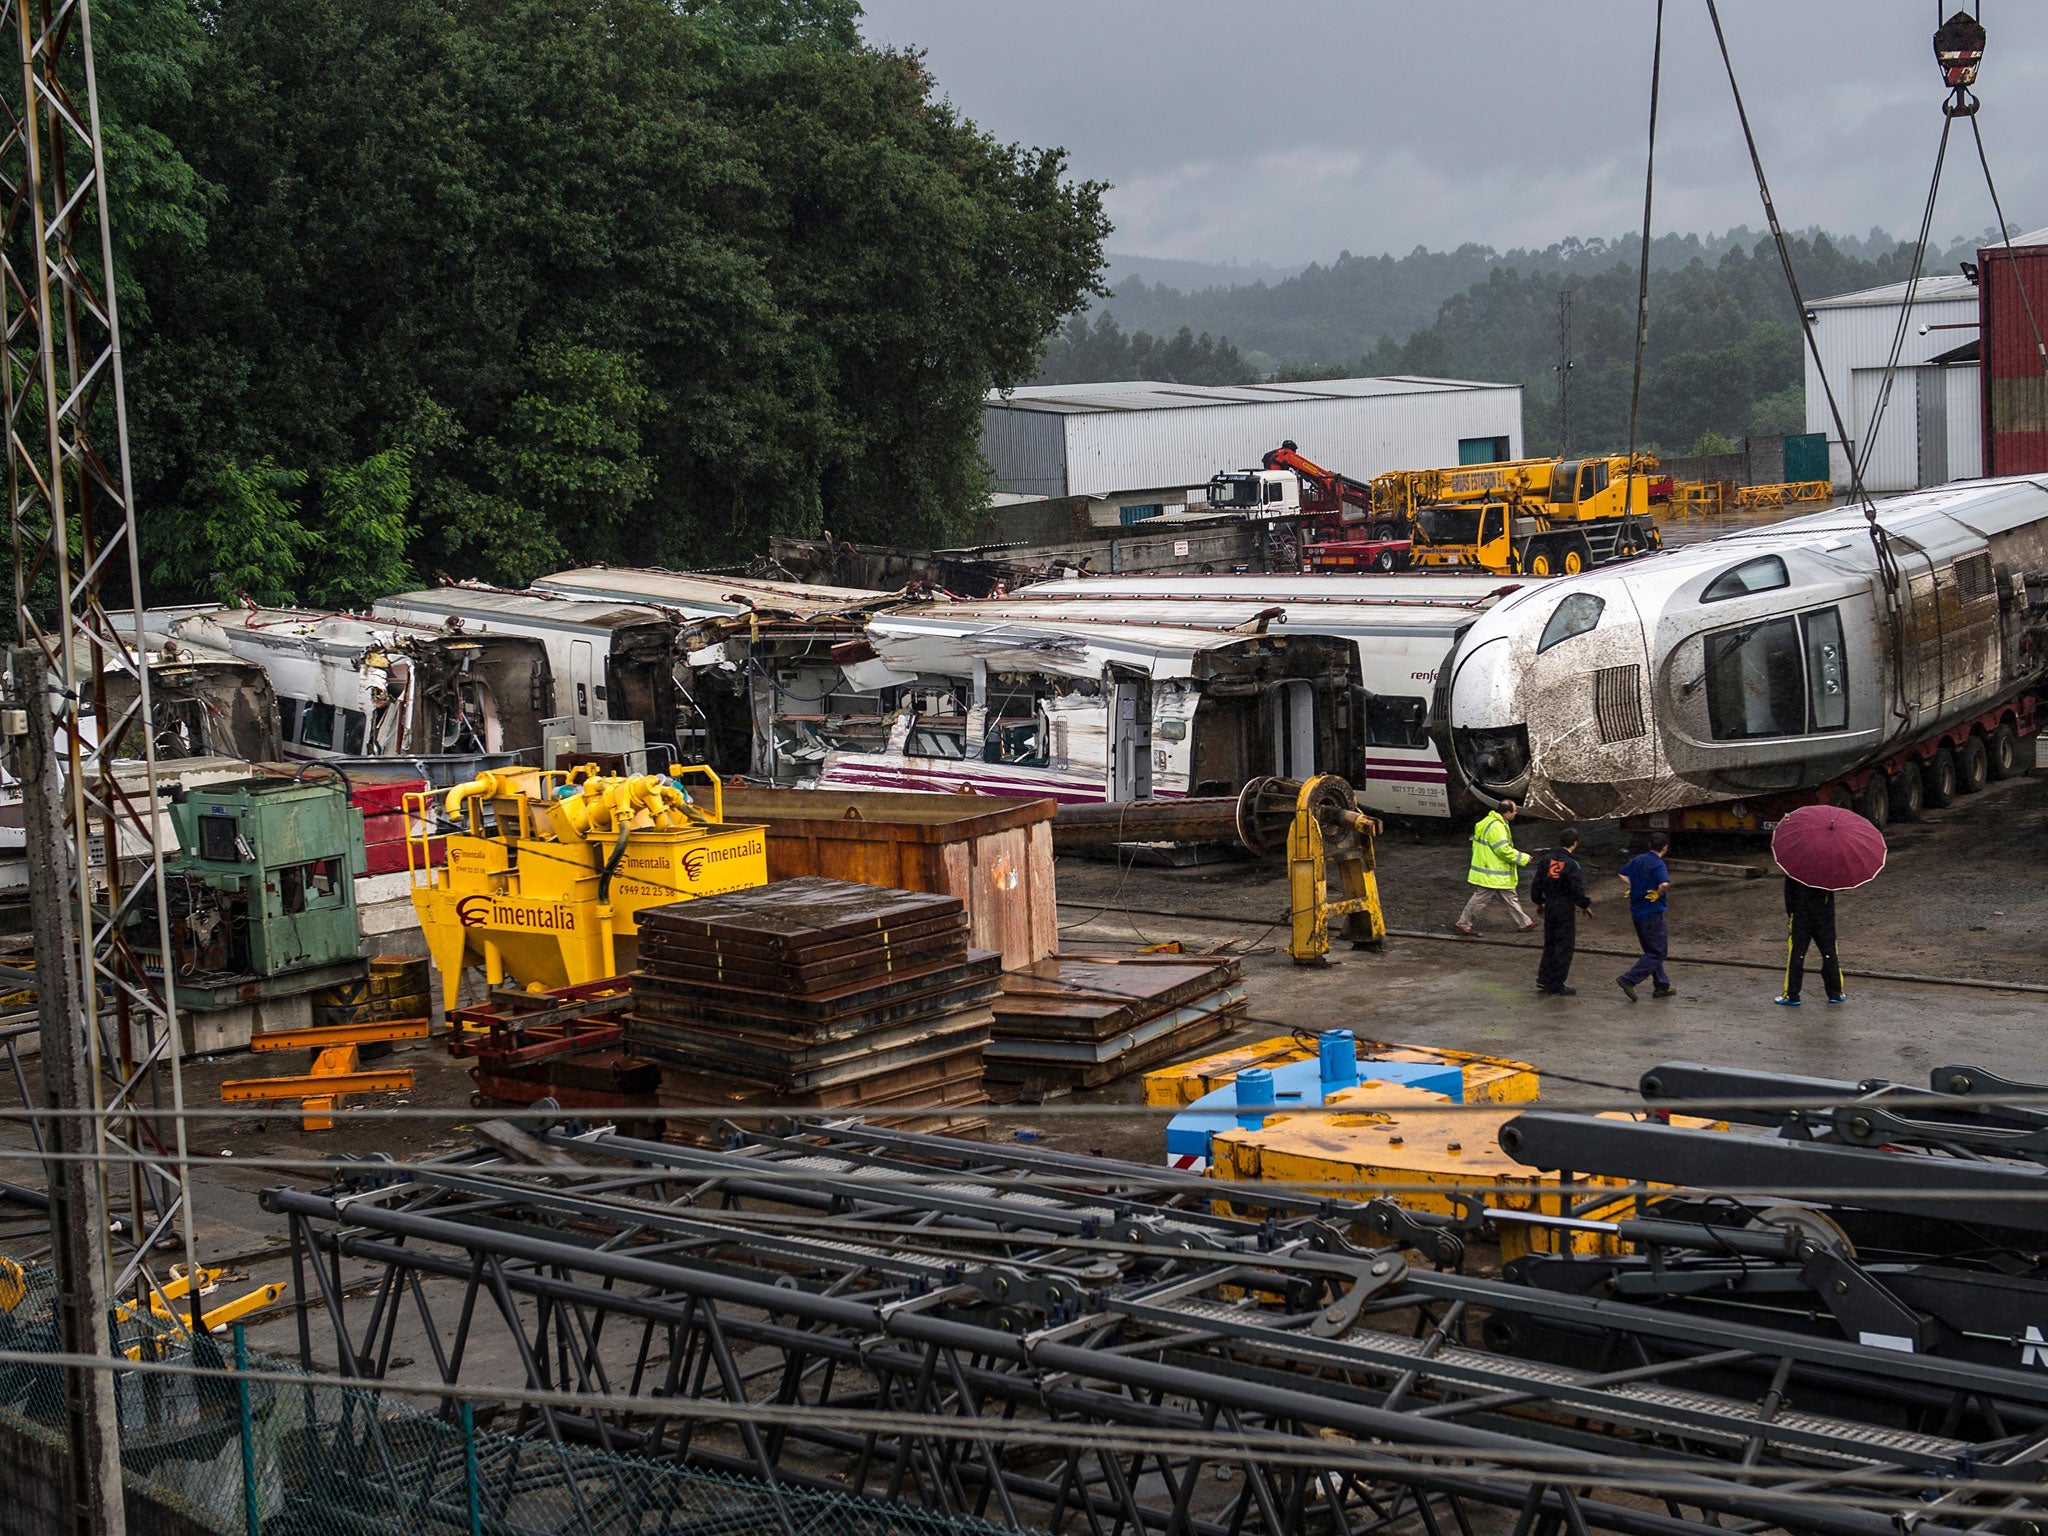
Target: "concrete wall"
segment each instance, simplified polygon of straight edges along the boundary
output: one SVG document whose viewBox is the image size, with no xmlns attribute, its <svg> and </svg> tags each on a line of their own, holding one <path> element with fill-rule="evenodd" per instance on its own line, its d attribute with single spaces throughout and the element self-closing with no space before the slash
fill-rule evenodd
<svg viewBox="0 0 2048 1536">
<path fill-rule="evenodd" d="M 0 1525 L 10 1536 L 73 1536 L 76 1526 L 65 1495 L 68 1484 L 67 1456 L 63 1436 L 48 1428 L 0 1409 L 0 1488 L 6 1489 L 6 1511 Z M 180 1509 L 159 1494 L 129 1485 L 124 1491 L 127 1526 L 130 1536 L 221 1536 L 216 1527 L 196 1513 Z"/>
</svg>

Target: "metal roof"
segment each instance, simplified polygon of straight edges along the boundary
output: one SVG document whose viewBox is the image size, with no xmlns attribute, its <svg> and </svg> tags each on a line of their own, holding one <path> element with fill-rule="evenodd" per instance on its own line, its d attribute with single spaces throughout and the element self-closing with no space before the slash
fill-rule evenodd
<svg viewBox="0 0 2048 1536">
<path fill-rule="evenodd" d="M 383 597 L 373 606 L 376 614 L 409 617 L 423 613 L 488 620 L 492 618 L 538 622 L 549 626 L 611 630 L 669 623 L 671 618 L 655 607 L 604 599 L 581 599 L 534 591 L 517 591 L 454 584 Z"/>
<path fill-rule="evenodd" d="M 1156 381 L 1140 381 L 1019 387 L 1007 393 L 991 390 L 986 398 L 987 406 L 1057 414 L 1086 414 L 1170 410 L 1249 404 L 1300 404 L 1327 401 L 1519 388 L 1512 384 L 1415 376 L 1385 376 L 1236 386 L 1199 386 Z"/>
<path fill-rule="evenodd" d="M 1897 306 L 1904 300 L 1909 284 L 1900 282 L 1812 301 L 1807 306 L 1813 310 L 1872 306 Z M 1915 288 L 1914 299 L 1915 304 L 1975 299 L 1977 285 L 1959 273 L 1922 276 Z"/>
<path fill-rule="evenodd" d="M 870 605 L 890 595 L 874 590 L 643 568 L 595 566 L 554 573 L 535 580 L 533 590 L 567 596 L 644 603 L 680 611 L 692 617 L 733 617 L 752 609 L 806 617 Z"/>
</svg>

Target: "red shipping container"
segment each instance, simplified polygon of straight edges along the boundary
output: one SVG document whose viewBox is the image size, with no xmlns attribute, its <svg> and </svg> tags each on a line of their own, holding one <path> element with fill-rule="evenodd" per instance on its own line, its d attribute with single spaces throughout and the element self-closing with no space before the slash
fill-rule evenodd
<svg viewBox="0 0 2048 1536">
<path fill-rule="evenodd" d="M 1980 349 L 1983 393 L 1984 473 L 1987 477 L 2048 472 L 2048 360 L 2041 343 L 2048 335 L 2048 245 L 2015 245 L 2009 253 L 2003 245 L 1979 250 Z"/>
</svg>

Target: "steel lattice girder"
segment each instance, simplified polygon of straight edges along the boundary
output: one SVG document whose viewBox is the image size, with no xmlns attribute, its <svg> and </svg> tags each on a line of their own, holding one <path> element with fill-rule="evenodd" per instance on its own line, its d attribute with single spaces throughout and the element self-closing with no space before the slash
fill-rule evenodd
<svg viewBox="0 0 2048 1536">
<path fill-rule="evenodd" d="M 908 1135 L 836 1130 L 707 1152 L 605 1135 L 547 1137 L 553 1145 L 637 1162 L 592 1166 L 588 1179 L 512 1168 L 483 1154 L 402 1171 L 379 1168 L 380 1186 L 266 1191 L 265 1206 L 290 1218 L 305 1363 L 314 1363 L 310 1306 L 324 1303 L 343 1372 L 372 1380 L 390 1373 L 402 1316 L 416 1316 L 441 1382 L 476 1397 L 510 1385 L 574 1391 L 592 1406 L 522 1408 L 522 1424 L 550 1436 L 861 1492 L 1047 1530 L 1122 1528 L 1280 1536 L 1314 1525 L 1353 1535 L 1408 1512 L 1427 1526 L 1470 1503 L 1509 1507 L 1536 1523 L 1664 1536 L 1722 1516 L 1838 1536 L 1892 1534 L 1901 1500 L 1945 1495 L 1920 1523 L 2016 1527 L 2040 1515 L 2033 1502 L 1977 1482 L 2034 1477 L 2014 1434 L 2048 1427 L 2048 1380 L 1445 1274 L 1412 1274 L 1394 1253 L 1353 1250 L 1331 1223 L 1298 1211 L 1258 1223 L 1153 1202 L 1148 1185 L 1184 1203 L 1215 1188 L 1141 1168 Z M 1582 1334 L 1592 1366 L 1543 1364 L 1471 1346 L 1466 1325 L 1485 1312 Z M 701 1405 L 723 1400 L 809 1410 L 807 1422 L 701 1424 Z M 474 1365 L 485 1331 L 514 1352 L 523 1381 L 485 1381 Z M 1829 1417 L 1795 1408 L 1787 1389 L 1867 1402 L 1870 1411 Z M 343 1260 L 377 1266 L 372 1296 L 352 1309 Z M 1655 1496 L 1591 1493 L 1631 1469 Z M 1067 1425 L 1127 1431 L 1121 1444 L 1097 1445 Z M 1744 1382 L 1760 1402 L 1702 1389 Z M 869 1427 L 845 1412 L 914 1416 Z M 1232 1483 L 1204 1482 L 1203 1468 L 1230 1467 Z"/>
</svg>

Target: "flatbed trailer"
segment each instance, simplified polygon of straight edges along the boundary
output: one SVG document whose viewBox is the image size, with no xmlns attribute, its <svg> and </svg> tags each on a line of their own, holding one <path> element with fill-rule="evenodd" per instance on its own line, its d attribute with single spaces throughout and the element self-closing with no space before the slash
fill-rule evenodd
<svg viewBox="0 0 2048 1536">
<path fill-rule="evenodd" d="M 1388 539 L 1361 538 L 1320 541 L 1308 544 L 1303 548 L 1302 569 L 1304 574 L 1321 574 L 1356 571 L 1397 572 L 1409 568 L 1411 543 L 1408 538 Z"/>
<path fill-rule="evenodd" d="M 1946 808 L 1959 795 L 1975 794 L 1988 783 L 2024 772 L 2022 744 L 2038 735 L 2040 724 L 2037 695 L 2028 691 L 1973 718 L 1954 723 L 1808 791 L 1633 816 L 1621 820 L 1624 829 L 1738 833 L 1768 833 L 1792 809 L 1809 804 L 1832 804 L 1855 811 L 1881 827 L 1894 820 L 1917 821 L 1926 809 Z"/>
</svg>

